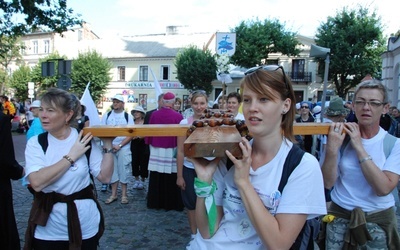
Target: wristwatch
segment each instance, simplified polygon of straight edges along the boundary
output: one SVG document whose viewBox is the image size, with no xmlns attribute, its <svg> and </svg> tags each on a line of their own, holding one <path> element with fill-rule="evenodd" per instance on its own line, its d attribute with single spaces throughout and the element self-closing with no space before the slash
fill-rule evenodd
<svg viewBox="0 0 400 250">
<path fill-rule="evenodd" d="M 112 153 L 113 152 L 113 148 L 107 149 L 108 148 L 103 148 L 103 151 L 101 152 L 106 153 Z"/>
<path fill-rule="evenodd" d="M 124 146 L 121 144 L 117 145 L 121 148 Z"/>
</svg>

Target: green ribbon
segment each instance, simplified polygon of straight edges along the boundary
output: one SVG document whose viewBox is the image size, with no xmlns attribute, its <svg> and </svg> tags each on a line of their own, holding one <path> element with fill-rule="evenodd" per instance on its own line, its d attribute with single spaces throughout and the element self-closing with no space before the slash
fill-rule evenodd
<svg viewBox="0 0 400 250">
<path fill-rule="evenodd" d="M 212 181 L 211 185 L 206 182 L 201 181 L 201 180 L 196 177 L 194 182 L 194 186 L 196 194 L 199 197 L 205 198 L 205 202 L 206 210 L 208 218 L 209 230 L 210 236 L 212 236 L 215 232 L 215 226 L 217 219 L 217 210 L 214 197 L 213 195 L 217 188 L 217 186 L 214 180 Z"/>
</svg>

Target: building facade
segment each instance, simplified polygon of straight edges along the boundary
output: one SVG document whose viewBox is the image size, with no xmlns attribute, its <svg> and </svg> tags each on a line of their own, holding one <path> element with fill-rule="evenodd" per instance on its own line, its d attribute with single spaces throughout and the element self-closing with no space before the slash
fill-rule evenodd
<svg viewBox="0 0 400 250">
<path fill-rule="evenodd" d="M 192 45 L 202 49 L 209 49 L 211 53 L 215 53 L 216 42 L 214 33 L 199 33 L 179 32 L 178 26 L 168 26 L 166 33 L 153 35 L 125 37 L 111 37 L 100 39 L 87 24 L 79 28 L 65 32 L 62 36 L 52 33 L 37 33 L 26 35 L 22 40 L 27 48 L 22 54 L 26 64 L 32 66 L 36 65 L 40 59 L 55 52 L 72 60 L 82 53 L 93 49 L 110 61 L 113 66 L 110 73 L 112 79 L 109 83 L 107 92 L 98 104 L 99 111 L 103 113 L 111 107 L 111 98 L 116 94 L 122 94 L 126 101 L 126 109 L 129 110 L 139 104 L 146 110 L 151 110 L 157 106 L 154 84 L 158 81 L 163 91 L 170 91 L 185 102 L 189 93 L 177 78 L 174 62 L 176 56 L 181 49 Z M 317 76 L 317 64 L 309 55 L 311 45 L 315 41 L 311 38 L 298 35 L 298 40 L 302 44 L 300 48 L 302 52 L 296 57 L 289 57 L 278 53 L 270 55 L 265 63 L 282 65 L 286 73 L 292 80 L 297 102 L 305 100 L 309 101 L 322 98 L 323 80 Z M 233 83 L 226 84 L 225 91 L 228 93 L 239 90 L 240 81 L 246 69 L 232 66 L 230 73 Z M 212 84 L 214 89 L 210 96 L 211 101 L 217 98 L 224 87 L 220 81 L 214 80 Z M 14 64 L 14 68 L 19 67 Z"/>
</svg>

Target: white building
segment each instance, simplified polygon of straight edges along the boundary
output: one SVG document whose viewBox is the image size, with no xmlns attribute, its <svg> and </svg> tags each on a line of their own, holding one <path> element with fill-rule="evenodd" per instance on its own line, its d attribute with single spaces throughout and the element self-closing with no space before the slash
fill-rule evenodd
<svg viewBox="0 0 400 250">
<path fill-rule="evenodd" d="M 399 91 L 400 85 L 400 36 L 395 37 L 389 37 L 388 42 L 387 51 L 382 54 L 382 80 L 385 85 L 388 89 L 389 95 L 389 99 L 391 102 L 391 106 L 400 107 L 400 89 Z"/>
</svg>

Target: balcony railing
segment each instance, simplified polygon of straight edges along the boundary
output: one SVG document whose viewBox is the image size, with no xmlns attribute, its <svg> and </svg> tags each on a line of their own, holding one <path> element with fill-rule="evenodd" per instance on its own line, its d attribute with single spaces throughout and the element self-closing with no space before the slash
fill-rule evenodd
<svg viewBox="0 0 400 250">
<path fill-rule="evenodd" d="M 312 82 L 312 76 L 311 72 L 287 72 L 288 76 L 290 77 L 292 82 L 301 82 L 305 83 Z"/>
</svg>

